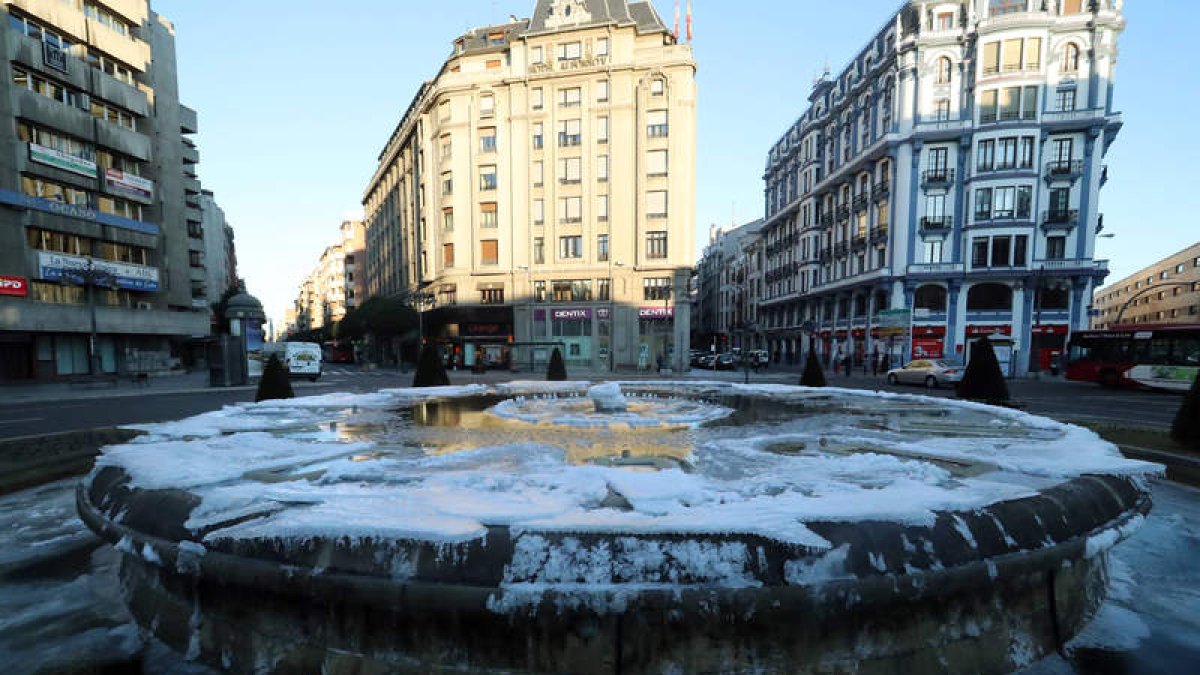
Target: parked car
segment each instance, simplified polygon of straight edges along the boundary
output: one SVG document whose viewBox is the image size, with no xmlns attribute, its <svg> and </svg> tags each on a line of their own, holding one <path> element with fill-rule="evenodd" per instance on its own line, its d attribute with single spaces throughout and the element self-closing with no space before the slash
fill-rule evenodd
<svg viewBox="0 0 1200 675">
<path fill-rule="evenodd" d="M 291 378 L 306 378 L 314 382 L 318 380 L 322 373 L 322 350 L 321 345 L 315 343 L 297 342 L 284 342 L 265 345 L 263 351 L 263 359 L 269 358 L 270 354 L 277 354 L 287 369 Z"/>
<path fill-rule="evenodd" d="M 965 368 L 961 361 L 947 360 L 914 360 L 903 367 L 887 371 L 887 381 L 891 384 L 914 384 L 923 385 L 928 388 L 935 388 L 943 384 L 954 384 L 961 381 Z"/>
<path fill-rule="evenodd" d="M 710 353 L 702 356 L 700 359 L 698 364 L 700 368 L 707 369 L 712 369 L 715 367 L 715 363 L 717 359 L 717 355 Z"/>
<path fill-rule="evenodd" d="M 738 360 L 733 353 L 726 352 L 716 356 L 714 367 L 717 370 L 733 370 L 737 368 Z"/>
<path fill-rule="evenodd" d="M 770 358 L 769 353 L 765 350 L 757 350 L 750 352 L 751 365 L 757 367 L 767 367 L 770 363 Z"/>
</svg>

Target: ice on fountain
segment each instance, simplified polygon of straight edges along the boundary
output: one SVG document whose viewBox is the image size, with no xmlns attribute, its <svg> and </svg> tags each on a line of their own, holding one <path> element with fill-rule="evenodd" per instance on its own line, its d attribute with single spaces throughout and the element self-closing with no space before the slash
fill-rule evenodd
<svg viewBox="0 0 1200 675">
<path fill-rule="evenodd" d="M 607 383 L 590 387 L 586 394 L 593 402 L 596 412 L 603 413 L 618 413 L 627 411 L 628 405 L 625 397 L 617 383 Z"/>
</svg>

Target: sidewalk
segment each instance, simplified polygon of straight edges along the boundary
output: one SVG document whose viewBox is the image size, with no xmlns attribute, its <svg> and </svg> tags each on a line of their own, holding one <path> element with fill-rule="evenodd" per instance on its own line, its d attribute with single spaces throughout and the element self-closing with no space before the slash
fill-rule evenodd
<svg viewBox="0 0 1200 675">
<path fill-rule="evenodd" d="M 0 394 L 7 403 L 28 403 L 44 401 L 88 400 L 147 396 L 222 390 L 226 391 L 253 390 L 255 386 L 235 387 L 218 389 L 209 387 L 209 375 L 207 371 L 196 371 L 153 376 L 142 382 L 136 382 L 128 378 L 119 378 L 113 381 L 91 383 L 45 382 L 0 385 Z"/>
</svg>

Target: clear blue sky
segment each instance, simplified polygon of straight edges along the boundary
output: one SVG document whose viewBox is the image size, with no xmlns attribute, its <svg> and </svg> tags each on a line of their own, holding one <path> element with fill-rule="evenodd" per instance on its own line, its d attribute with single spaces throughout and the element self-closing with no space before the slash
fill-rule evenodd
<svg viewBox="0 0 1200 675">
<path fill-rule="evenodd" d="M 535 0 L 457 0 L 433 3 L 410 0 L 353 0 L 332 5 L 311 0 L 152 0 L 153 8 L 176 24 L 181 98 L 199 112 L 200 174 L 236 229 L 240 271 L 272 317 L 279 318 L 325 246 L 334 241 L 342 218 L 361 212 L 361 195 L 382 147 L 422 81 L 435 75 L 454 38 L 470 27 L 530 15 Z M 804 110 L 811 82 L 826 61 L 838 71 L 899 5 L 898 0 L 858 0 L 834 3 L 818 0 L 694 0 L 699 96 L 696 249 L 704 247 L 709 224 L 748 220 L 762 216 L 762 173 L 767 149 Z M 1129 0 L 1125 6 L 1128 27 L 1120 41 L 1116 101 L 1126 124 L 1107 158 L 1111 177 L 1100 198 L 1107 229 L 1116 237 L 1099 241 L 1097 257 L 1112 259 L 1112 282 L 1200 239 L 1200 126 L 1193 122 L 1200 108 L 1200 79 L 1194 68 L 1192 32 L 1200 22 L 1200 3 L 1180 0 Z M 672 23 L 673 1 L 654 0 L 665 21 Z"/>
</svg>

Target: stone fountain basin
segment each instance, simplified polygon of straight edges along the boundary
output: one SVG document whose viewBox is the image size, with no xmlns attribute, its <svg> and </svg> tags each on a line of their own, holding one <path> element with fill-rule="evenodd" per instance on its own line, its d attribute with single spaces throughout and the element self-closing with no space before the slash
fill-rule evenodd
<svg viewBox="0 0 1200 675">
<path fill-rule="evenodd" d="M 596 508 L 613 523 L 553 527 L 487 523 L 464 538 L 370 534 L 348 519 L 338 531 L 301 520 L 274 532 L 255 523 L 313 510 L 312 497 L 254 502 L 198 527 L 196 515 L 214 486 L 205 480 L 147 481 L 144 448 L 109 451 L 77 492 L 80 514 L 90 527 L 125 553 L 122 573 L 129 604 L 139 622 L 177 650 L 218 667 L 246 670 L 351 672 L 370 667 L 427 672 L 438 668 L 530 672 L 793 671 L 814 670 L 1007 672 L 1053 650 L 1079 631 L 1105 596 L 1106 550 L 1133 531 L 1151 506 L 1144 479 L 1155 466 L 1124 461 L 1084 432 L 1009 411 L 937 402 L 962 422 L 962 444 L 977 443 L 987 427 L 971 426 L 969 415 L 987 414 L 1024 423 L 1029 445 L 1060 453 L 1073 443 L 1082 473 L 1056 475 L 1032 459 L 1023 475 L 1019 461 L 1001 453 L 980 462 L 943 451 L 945 427 L 923 413 L 915 419 L 872 418 L 870 425 L 937 430 L 928 448 L 890 447 L 904 461 L 937 465 L 948 489 L 983 478 L 1022 483 L 1008 498 L 890 519 L 828 510 L 828 517 L 803 517 L 803 537 L 788 529 L 720 527 L 656 528 L 638 525 L 639 501 L 611 495 Z M 429 393 L 393 392 L 378 399 L 351 399 L 244 408 L 221 419 L 192 420 L 174 429 L 149 428 L 148 447 L 165 449 L 159 461 L 171 461 L 170 451 L 231 432 L 267 427 L 291 440 L 335 443 L 331 420 L 354 429 L 345 412 L 415 408 L 429 402 Z M 799 404 L 826 412 L 848 402 L 867 409 L 889 399 L 893 410 L 935 405 L 917 397 L 878 397 L 794 388 L 750 389 L 705 383 L 682 393 L 727 404 L 757 421 L 725 429 L 735 439 L 743 429 L 775 428 L 776 419 L 764 411 Z M 806 453 L 855 457 L 864 442 L 842 429 L 839 435 L 787 436 L 760 445 L 773 470 Z M 219 487 L 264 486 L 321 480 L 311 453 L 295 463 L 213 476 Z M 680 476 L 706 475 L 708 455 L 698 451 L 684 461 Z M 513 390 L 440 392 L 434 398 L 521 393 Z M 729 439 L 702 429 L 687 438 L 698 445 Z M 678 384 L 669 389 L 643 385 L 644 394 L 681 395 Z M 885 499 L 889 488 L 867 483 L 865 489 Z M 874 452 L 886 447 L 887 429 L 880 429 Z"/>
</svg>

